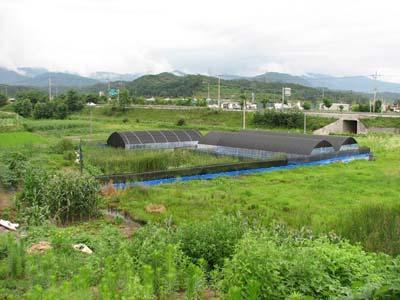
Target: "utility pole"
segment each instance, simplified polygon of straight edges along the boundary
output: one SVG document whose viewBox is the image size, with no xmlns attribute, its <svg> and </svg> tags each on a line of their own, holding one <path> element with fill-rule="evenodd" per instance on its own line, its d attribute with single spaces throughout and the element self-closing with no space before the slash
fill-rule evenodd
<svg viewBox="0 0 400 300">
<path fill-rule="evenodd" d="M 373 76 L 374 82 L 374 92 L 373 107 L 373 112 L 375 112 L 376 99 L 377 91 L 377 83 L 376 85 L 378 75 L 377 72 L 377 71 L 371 76 Z M 370 105 L 370 109 L 371 111 L 371 107 Z"/>
<path fill-rule="evenodd" d="M 304 112 L 304 134 L 306 134 L 306 112 Z"/>
<path fill-rule="evenodd" d="M 245 128 L 246 130 L 246 99 L 244 96 L 243 101 L 243 127 L 242 125 L 244 131 Z"/>
<path fill-rule="evenodd" d="M 324 86 L 322 89 L 322 99 L 324 99 Z"/>
<path fill-rule="evenodd" d="M 284 97 L 285 99 L 284 91 L 284 87 L 282 87 L 282 99 L 281 108 L 283 111 L 284 103 Z"/>
<path fill-rule="evenodd" d="M 92 108 L 91 104 L 89 108 L 90 110 L 90 139 L 92 139 Z"/>
<path fill-rule="evenodd" d="M 208 80 L 208 90 L 207 99 L 210 99 L 210 84 Z"/>
<path fill-rule="evenodd" d="M 220 96 L 220 75 L 218 75 L 218 106 L 219 110 L 221 108 L 220 101 L 221 101 Z"/>
<path fill-rule="evenodd" d="M 51 91 L 51 76 L 49 73 L 48 85 L 49 83 L 49 100 L 50 102 L 52 98 Z"/>
</svg>

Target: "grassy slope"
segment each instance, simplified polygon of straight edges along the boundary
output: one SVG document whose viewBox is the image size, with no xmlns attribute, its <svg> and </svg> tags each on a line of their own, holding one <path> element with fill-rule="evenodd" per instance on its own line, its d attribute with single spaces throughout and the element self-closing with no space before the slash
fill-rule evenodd
<svg viewBox="0 0 400 300">
<path fill-rule="evenodd" d="M 149 188 L 134 188 L 110 200 L 139 219 L 152 220 L 162 220 L 171 214 L 176 222 L 194 218 L 204 219 L 218 211 L 239 211 L 243 214 L 256 217 L 266 223 L 274 219 L 286 222 L 294 227 L 308 225 L 318 231 L 332 229 L 341 215 L 347 210 L 367 202 L 395 204 L 398 200 L 398 184 L 400 180 L 400 164 L 398 160 L 398 154 L 400 150 L 400 137 L 385 137 L 371 136 L 358 139 L 361 144 L 371 146 L 376 154 L 376 161 L 356 161 L 349 164 L 339 164 L 317 167 L 307 167 L 289 171 L 283 171 L 232 178 L 225 178 L 208 181 L 194 181 L 187 183 L 170 184 Z M 144 207 L 149 203 L 162 203 L 168 208 L 164 215 L 153 215 L 145 212 Z"/>
</svg>

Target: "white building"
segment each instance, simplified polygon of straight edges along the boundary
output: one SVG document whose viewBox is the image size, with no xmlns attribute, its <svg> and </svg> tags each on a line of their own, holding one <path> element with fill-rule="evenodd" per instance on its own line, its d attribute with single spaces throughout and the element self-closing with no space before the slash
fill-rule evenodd
<svg viewBox="0 0 400 300">
<path fill-rule="evenodd" d="M 322 103 L 321 102 L 319 110 L 320 109 L 321 110 L 338 111 L 350 111 L 350 104 L 340 103 L 332 103 L 332 104 L 329 108 L 327 107 Z"/>
</svg>

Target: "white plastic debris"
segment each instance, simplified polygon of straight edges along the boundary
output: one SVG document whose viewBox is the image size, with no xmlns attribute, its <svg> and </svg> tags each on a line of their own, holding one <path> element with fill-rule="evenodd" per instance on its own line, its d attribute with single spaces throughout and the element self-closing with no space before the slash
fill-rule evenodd
<svg viewBox="0 0 400 300">
<path fill-rule="evenodd" d="M 83 244 L 77 244 L 73 245 L 73 247 L 74 249 L 82 252 L 88 254 L 92 254 L 93 252 L 87 245 Z"/>
<path fill-rule="evenodd" d="M 13 223 L 7 220 L 0 219 L 0 226 L 1 226 L 9 230 L 14 230 L 12 231 L 18 230 L 16 229 L 20 226 L 19 225 L 18 223 Z"/>
</svg>

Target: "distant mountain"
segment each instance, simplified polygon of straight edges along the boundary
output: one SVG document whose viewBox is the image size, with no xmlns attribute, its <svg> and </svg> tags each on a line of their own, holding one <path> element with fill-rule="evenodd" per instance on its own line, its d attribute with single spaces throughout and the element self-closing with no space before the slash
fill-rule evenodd
<svg viewBox="0 0 400 300">
<path fill-rule="evenodd" d="M 16 85 L 20 86 L 41 87 L 47 87 L 49 83 L 49 77 L 51 77 L 52 84 L 55 86 L 72 87 L 80 87 L 92 85 L 100 82 L 95 79 L 81 76 L 76 74 L 57 72 L 50 72 L 43 68 L 36 68 L 22 67 L 17 69 L 17 71 L 12 70 L 0 67 L 0 84 Z"/>
<path fill-rule="evenodd" d="M 15 71 L 0 67 L 0 84 L 12 84 L 19 81 L 24 80 L 26 77 L 22 74 L 19 73 Z"/>
<path fill-rule="evenodd" d="M 187 74 L 187 73 L 177 70 L 175 70 L 169 73 L 176 75 L 174 76 L 176 76 L 180 77 L 188 75 Z"/>
<path fill-rule="evenodd" d="M 37 87 L 44 87 L 48 86 L 49 82 L 50 77 L 52 85 L 56 86 L 75 87 L 79 88 L 85 86 L 94 85 L 100 81 L 94 79 L 72 74 L 53 72 L 49 73 L 44 73 L 36 76 L 32 78 L 27 78 L 21 81 L 15 82 L 19 85 Z"/>
<path fill-rule="evenodd" d="M 19 67 L 18 70 L 19 71 L 25 76 L 30 77 L 34 77 L 38 75 L 39 75 L 50 72 L 47 69 L 43 68 L 39 68 L 23 67 Z"/>
<path fill-rule="evenodd" d="M 242 76 L 238 75 L 226 74 L 221 74 L 219 77 L 224 80 L 235 80 L 246 79 L 247 77 Z"/>
<path fill-rule="evenodd" d="M 126 74 L 122 74 L 110 72 L 96 72 L 88 76 L 91 78 L 102 82 L 115 81 L 131 81 L 141 76 L 141 74 L 139 73 Z"/>
<path fill-rule="evenodd" d="M 378 92 L 383 92 L 400 93 L 400 84 L 382 81 L 376 81 L 371 78 L 364 76 L 358 76 L 336 77 L 322 74 L 318 74 L 310 73 L 301 77 L 307 81 L 314 87 L 325 87 L 330 89 L 339 90 L 351 90 L 353 91 L 370 93 L 374 91 L 375 86 L 378 90 Z"/>
<path fill-rule="evenodd" d="M 284 73 L 272 72 L 266 72 L 266 73 L 252 77 L 249 79 L 254 80 L 261 82 L 280 82 L 287 83 L 298 84 L 306 86 L 311 86 L 310 82 L 304 78 L 299 76 L 295 76 L 288 74 Z"/>
</svg>

